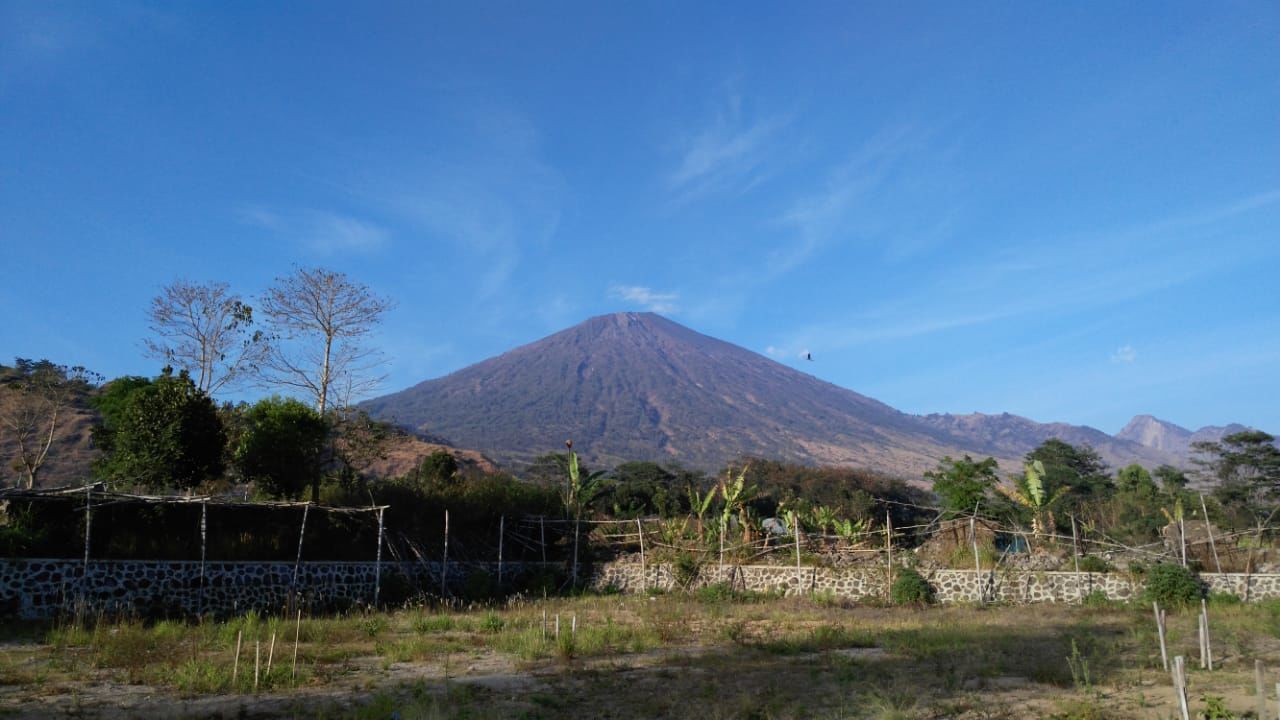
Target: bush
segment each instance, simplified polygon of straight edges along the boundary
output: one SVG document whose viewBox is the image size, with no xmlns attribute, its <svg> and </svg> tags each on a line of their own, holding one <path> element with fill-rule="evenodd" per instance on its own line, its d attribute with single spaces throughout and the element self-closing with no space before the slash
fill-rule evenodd
<svg viewBox="0 0 1280 720">
<path fill-rule="evenodd" d="M 1105 592 L 1099 589 L 1095 589 L 1084 596 L 1081 602 L 1082 606 L 1089 608 L 1109 608 L 1114 606 L 1118 603 L 1109 599 Z"/>
<path fill-rule="evenodd" d="M 919 572 L 912 568 L 904 568 L 897 571 L 890 593 L 892 602 L 897 605 L 913 604 L 918 605 L 928 604 L 934 602 L 934 591 L 927 581 Z"/>
<path fill-rule="evenodd" d="M 1203 595 L 1203 587 L 1197 575 L 1187 568 L 1174 564 L 1162 563 L 1151 566 L 1146 575 L 1146 589 L 1143 596 L 1147 602 L 1156 601 L 1167 607 L 1183 607 L 1196 603 Z"/>
<path fill-rule="evenodd" d="M 1114 570 L 1113 566 L 1103 558 L 1092 555 L 1085 555 L 1080 557 L 1078 562 L 1080 571 L 1094 573 L 1108 573 Z"/>
</svg>

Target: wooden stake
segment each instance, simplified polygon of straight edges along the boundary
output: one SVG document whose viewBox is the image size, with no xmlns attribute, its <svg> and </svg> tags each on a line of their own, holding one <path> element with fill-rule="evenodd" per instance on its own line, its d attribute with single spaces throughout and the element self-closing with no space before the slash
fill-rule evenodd
<svg viewBox="0 0 1280 720">
<path fill-rule="evenodd" d="M 888 567 L 887 572 L 887 579 L 886 596 L 891 598 L 891 592 L 893 580 L 893 570 L 892 547 L 891 539 L 892 537 L 892 530 L 891 517 L 888 511 L 886 511 L 886 538 L 887 562 Z"/>
<path fill-rule="evenodd" d="M 1207 669 L 1206 638 L 1205 615 L 1202 613 L 1197 615 L 1198 629 L 1198 641 L 1200 656 L 1200 665 L 1201 669 Z"/>
<path fill-rule="evenodd" d="M 297 617 L 295 629 L 295 643 L 293 651 L 291 678 L 296 680 L 296 675 L 298 651 L 300 636 L 301 608 L 297 612 Z"/>
<path fill-rule="evenodd" d="M 979 549 L 976 534 L 976 521 L 977 505 L 975 505 L 975 511 L 973 516 L 971 516 L 970 529 L 971 538 L 975 562 L 975 570 L 979 591 L 978 603 L 982 604 L 985 600 L 985 589 L 982 581 Z"/>
<path fill-rule="evenodd" d="M 558 642 L 560 638 L 560 616 L 558 612 L 555 616 L 554 625 L 554 630 L 555 640 Z"/>
<path fill-rule="evenodd" d="M 1205 525 L 1215 563 L 1216 572 L 1220 574 L 1222 573 L 1219 557 L 1216 548 L 1215 540 L 1209 520 L 1204 496 L 1201 492 L 1200 498 L 1202 509 L 1203 518 Z"/>
<path fill-rule="evenodd" d="M 1185 664 L 1183 656 L 1175 656 L 1173 673 L 1175 690 L 1178 696 L 1179 709 L 1182 720 L 1190 720 L 1190 716 L 1188 702 L 1186 685 Z"/>
<path fill-rule="evenodd" d="M 444 530 L 443 551 L 441 581 L 441 597 L 447 596 L 447 578 L 448 556 L 449 524 L 449 513 L 447 509 L 444 512 Z"/>
<path fill-rule="evenodd" d="M 576 639 L 576 634 L 577 620 L 576 613 L 573 613 L 571 620 L 571 639 Z"/>
<path fill-rule="evenodd" d="M 1153 601 L 1153 607 L 1159 640 L 1163 670 L 1170 671 L 1165 637 L 1164 624 L 1162 620 L 1162 614 L 1157 601 Z"/>
<path fill-rule="evenodd" d="M 505 530 L 505 515 L 500 515 L 500 522 L 498 552 L 498 560 L 497 577 L 499 589 L 501 588 L 503 579 L 503 545 Z"/>
<path fill-rule="evenodd" d="M 1187 548 L 1185 526 L 1185 518 L 1179 518 L 1179 528 L 1181 552 L 1181 563 L 1183 567 L 1187 567 L 1187 559 L 1186 552 Z"/>
<path fill-rule="evenodd" d="M 542 639 L 544 643 L 547 639 L 547 613 L 544 607 L 542 611 Z"/>
<path fill-rule="evenodd" d="M 1209 619 L 1206 600 L 1202 598 L 1202 612 L 1204 631 L 1205 656 L 1207 669 L 1213 671 L 1213 661 L 1211 645 Z"/>
<path fill-rule="evenodd" d="M 235 657 L 233 663 L 233 669 L 232 684 L 234 687 L 238 674 L 238 663 L 241 651 L 242 631 L 241 629 L 237 634 L 236 649 Z"/>
<path fill-rule="evenodd" d="M 273 631 L 271 635 L 268 655 L 266 667 L 266 675 L 269 679 L 273 662 L 274 648 L 276 641 L 276 632 Z"/>
<path fill-rule="evenodd" d="M 640 591 L 642 592 L 646 590 L 648 586 L 647 583 L 646 562 L 644 538 L 644 533 L 642 524 L 640 518 L 636 518 L 640 547 L 641 573 Z"/>
<path fill-rule="evenodd" d="M 1073 514 L 1071 519 L 1073 538 L 1073 556 L 1075 575 L 1077 590 L 1080 594 L 1080 598 L 1083 603 L 1084 596 L 1083 587 L 1080 582 L 1080 572 L 1079 559 L 1080 555 L 1078 538 L 1077 523 Z"/>
<path fill-rule="evenodd" d="M 255 652 L 254 675 L 254 683 L 253 687 L 255 694 L 258 690 L 259 684 L 260 656 L 260 640 L 255 640 Z"/>
<path fill-rule="evenodd" d="M 1256 659 L 1254 665 L 1254 670 L 1257 712 L 1259 718 L 1265 720 L 1267 716 L 1263 666 L 1262 661 Z"/>
<path fill-rule="evenodd" d="M 540 536 L 540 540 L 542 563 L 545 565 L 547 561 L 546 556 L 545 524 L 545 516 L 539 516 Z"/>
</svg>

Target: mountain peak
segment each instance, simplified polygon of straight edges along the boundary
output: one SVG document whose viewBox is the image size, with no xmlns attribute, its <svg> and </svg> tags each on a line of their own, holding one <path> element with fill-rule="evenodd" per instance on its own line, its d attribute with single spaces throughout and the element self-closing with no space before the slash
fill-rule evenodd
<svg viewBox="0 0 1280 720">
<path fill-rule="evenodd" d="M 1186 453 L 1192 440 L 1192 431 L 1175 424 L 1143 413 L 1134 417 L 1114 436 L 1120 439 L 1132 441 L 1146 447 L 1182 455 Z"/>
</svg>

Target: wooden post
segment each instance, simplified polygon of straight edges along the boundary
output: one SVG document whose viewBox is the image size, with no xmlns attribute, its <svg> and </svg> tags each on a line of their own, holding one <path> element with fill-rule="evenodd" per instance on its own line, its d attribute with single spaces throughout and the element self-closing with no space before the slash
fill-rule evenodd
<svg viewBox="0 0 1280 720">
<path fill-rule="evenodd" d="M 299 538 L 293 574 L 291 581 L 291 594 L 296 592 L 296 588 L 300 565 L 303 547 L 303 542 L 310 503 L 306 503 L 304 508 L 300 526 Z"/>
<path fill-rule="evenodd" d="M 448 557 L 449 521 L 449 513 L 447 509 L 444 512 L 444 529 L 443 552 L 441 576 L 441 597 L 447 596 L 447 579 Z"/>
<path fill-rule="evenodd" d="M 545 565 L 547 561 L 546 554 L 545 527 L 545 516 L 539 516 L 540 536 L 540 540 L 542 563 Z"/>
<path fill-rule="evenodd" d="M 84 546 L 84 558 L 83 558 L 81 590 L 82 595 L 87 592 L 88 574 L 88 568 L 90 553 L 91 529 L 91 485 L 86 485 L 85 525 Z"/>
<path fill-rule="evenodd" d="M 723 575 L 725 543 L 724 544 L 726 523 L 722 520 L 720 524 L 719 543 L 719 573 L 722 577 Z"/>
<path fill-rule="evenodd" d="M 377 512 L 378 524 L 378 529 L 377 546 L 375 560 L 375 590 L 373 598 L 373 607 L 377 609 L 380 596 L 380 578 L 382 550 L 384 527 L 384 508 L 379 508 Z"/>
<path fill-rule="evenodd" d="M 573 564 L 572 567 L 572 584 L 576 588 L 579 572 L 579 554 L 580 520 L 575 517 L 574 526 Z"/>
<path fill-rule="evenodd" d="M 273 631 L 271 635 L 268 655 L 266 667 L 266 675 L 269 679 L 273 662 L 274 648 L 276 641 L 276 632 Z"/>
<path fill-rule="evenodd" d="M 1207 669 L 1206 638 L 1205 617 L 1202 611 L 1197 617 L 1198 643 L 1200 655 L 1200 665 L 1201 669 Z"/>
<path fill-rule="evenodd" d="M 254 675 L 254 680 L 253 689 L 255 693 L 257 692 L 259 687 L 260 653 L 260 640 L 255 640 L 255 652 Z"/>
<path fill-rule="evenodd" d="M 557 643 L 559 642 L 560 636 L 560 614 L 556 613 L 554 621 L 554 636 Z"/>
<path fill-rule="evenodd" d="M 1207 608 L 1207 602 L 1202 597 L 1202 612 L 1204 632 L 1205 657 L 1207 669 L 1213 671 L 1213 661 L 1211 645 L 1209 619 Z"/>
<path fill-rule="evenodd" d="M 576 639 L 576 634 L 577 620 L 576 613 L 573 613 L 571 620 L 571 639 Z"/>
<path fill-rule="evenodd" d="M 1179 528 L 1181 552 L 1181 563 L 1183 567 L 1187 567 L 1186 547 L 1185 518 L 1179 518 Z"/>
<path fill-rule="evenodd" d="M 205 569 L 207 552 L 206 548 L 207 542 L 207 500 L 201 503 L 200 535 L 201 537 L 201 555 L 199 577 L 199 596 L 197 608 L 197 614 L 202 616 L 204 609 Z"/>
<path fill-rule="evenodd" d="M 295 630 L 295 644 L 293 654 L 291 678 L 296 680 L 296 675 L 298 651 L 300 636 L 301 609 L 298 609 Z"/>
<path fill-rule="evenodd" d="M 979 506 L 975 505 L 975 510 L 970 523 L 970 533 L 975 562 L 975 579 L 978 585 L 978 601 L 980 605 L 985 601 L 985 588 L 982 579 L 979 549 L 976 534 L 976 513 Z"/>
<path fill-rule="evenodd" d="M 1254 665 L 1254 671 L 1256 696 L 1257 713 L 1258 717 L 1263 720 L 1267 717 L 1265 688 L 1263 666 L 1262 661 L 1256 659 Z"/>
<path fill-rule="evenodd" d="M 1153 607 L 1159 642 L 1163 669 L 1169 672 L 1169 663 L 1168 659 L 1164 625 L 1162 614 L 1157 601 L 1153 601 Z"/>
<path fill-rule="evenodd" d="M 233 667 L 232 684 L 234 687 L 238 674 L 238 663 L 241 651 L 242 637 L 242 630 L 237 631 L 236 650 L 233 662 Z"/>
<path fill-rule="evenodd" d="M 636 521 L 638 532 L 640 547 L 641 573 L 640 577 L 641 581 L 640 586 L 640 591 L 644 591 L 648 588 L 647 580 L 646 563 L 643 526 L 639 517 Z"/>
<path fill-rule="evenodd" d="M 547 612 L 545 608 L 542 611 L 542 639 L 545 644 L 547 637 Z"/>
<path fill-rule="evenodd" d="M 1175 690 L 1178 696 L 1179 709 L 1182 720 L 1190 720 L 1190 716 L 1187 696 L 1186 683 L 1185 664 L 1183 655 L 1174 657 L 1174 666 L 1173 673 Z"/>
<path fill-rule="evenodd" d="M 1221 574 L 1222 572 L 1219 556 L 1216 550 L 1216 544 L 1207 513 L 1207 509 L 1203 493 L 1201 493 L 1200 498 L 1202 509 L 1203 518 L 1205 525 L 1215 563 L 1216 573 Z"/>
<path fill-rule="evenodd" d="M 892 539 L 892 526 L 890 513 L 886 509 L 886 534 L 887 566 L 887 574 L 886 597 L 891 598 L 891 591 L 893 580 Z"/>
<path fill-rule="evenodd" d="M 503 577 L 503 545 L 505 530 L 505 515 L 500 515 L 500 522 L 498 552 L 498 561 L 497 576 L 499 589 L 502 587 Z"/>
<path fill-rule="evenodd" d="M 1074 567 L 1077 590 L 1080 594 L 1081 603 L 1084 597 L 1083 588 L 1080 581 L 1080 577 L 1079 556 L 1080 556 L 1078 538 L 1077 523 L 1073 514 L 1071 519 L 1073 538 L 1073 555 Z"/>
</svg>

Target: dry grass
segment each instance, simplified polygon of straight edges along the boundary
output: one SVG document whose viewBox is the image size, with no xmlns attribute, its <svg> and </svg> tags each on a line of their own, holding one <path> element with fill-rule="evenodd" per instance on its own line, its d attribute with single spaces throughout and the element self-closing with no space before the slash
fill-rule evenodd
<svg viewBox="0 0 1280 720">
<path fill-rule="evenodd" d="M 77 713 L 83 716 L 193 717 L 221 714 L 251 717 L 413 717 L 818 718 L 1089 718 L 1170 717 L 1173 697 L 1146 608 L 1041 606 L 904 609 L 841 605 L 824 599 L 659 596 L 649 597 L 599 596 L 471 611 L 412 611 L 303 620 L 299 629 L 290 620 L 249 615 L 229 622 L 197 624 L 114 621 L 54 625 L 39 633 L 13 628 L 0 648 L 0 710 L 31 717 Z M 1238 716 L 1250 709 L 1253 660 L 1280 667 L 1280 604 L 1214 606 L 1211 611 L 1217 671 L 1190 670 L 1193 704 L 1203 708 L 1201 697 L 1220 696 Z M 1196 665 L 1194 614 L 1170 617 L 1170 647 Z M 271 672 L 264 670 L 271 633 L 277 637 Z M 254 651 L 262 643 L 257 690 L 253 689 Z M 298 673 L 292 673 L 293 636 L 299 630 Z M 242 640 L 239 667 L 233 672 L 237 635 Z"/>
</svg>

